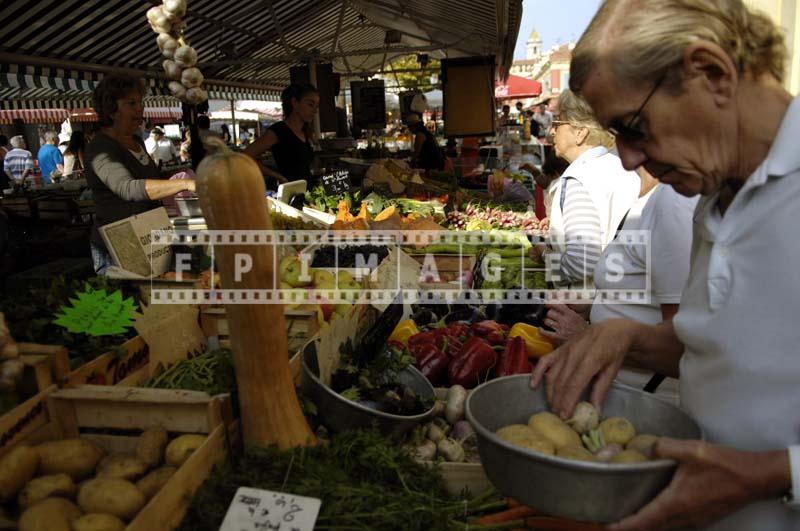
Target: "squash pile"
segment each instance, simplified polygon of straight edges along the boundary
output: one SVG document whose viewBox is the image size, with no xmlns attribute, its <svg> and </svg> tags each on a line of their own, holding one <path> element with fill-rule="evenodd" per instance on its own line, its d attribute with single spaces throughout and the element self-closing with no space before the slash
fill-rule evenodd
<svg viewBox="0 0 800 531">
<path fill-rule="evenodd" d="M 150 8 L 147 12 L 147 18 L 153 31 L 158 34 L 157 44 L 164 58 L 163 67 L 166 76 L 170 81 L 168 86 L 172 95 L 184 102 L 195 105 L 208 100 L 208 93 L 201 87 L 204 80 L 203 75 L 197 66 L 198 54 L 185 40 L 184 35 L 186 24 L 183 18 L 186 14 L 187 8 L 186 0 L 162 0 L 164 4 Z"/>
</svg>

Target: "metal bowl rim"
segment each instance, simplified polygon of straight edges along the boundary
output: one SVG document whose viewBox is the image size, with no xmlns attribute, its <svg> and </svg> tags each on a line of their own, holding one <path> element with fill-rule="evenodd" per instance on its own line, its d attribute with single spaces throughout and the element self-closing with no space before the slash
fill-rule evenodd
<svg viewBox="0 0 800 531">
<path fill-rule="evenodd" d="M 517 378 L 529 378 L 529 374 L 501 377 L 482 384 L 471 391 L 468 396 L 465 406 L 466 417 L 477 433 L 494 444 L 498 445 L 507 450 L 519 455 L 564 468 L 588 472 L 626 472 L 630 473 L 671 468 L 677 466 L 677 461 L 670 459 L 662 459 L 654 460 L 643 463 L 618 464 L 604 463 L 597 463 L 560 458 L 525 449 L 502 440 L 475 419 L 470 406 L 472 400 L 478 390 L 492 383 Z M 612 387 L 623 389 L 637 390 L 635 388 L 612 381 Z M 704 440 L 704 434 L 702 428 L 698 425 L 700 432 L 700 440 Z M 665 402 L 667 406 L 676 407 L 671 404 Z"/>
<path fill-rule="evenodd" d="M 400 421 L 421 421 L 430 416 L 433 412 L 435 408 L 435 404 L 428 410 L 422 413 L 411 416 L 396 415 L 380 411 L 364 406 L 346 398 L 335 392 L 321 381 L 311 370 L 307 365 L 305 361 L 305 349 L 309 343 L 301 349 L 301 361 L 305 375 L 309 377 L 329 395 L 334 397 L 338 401 L 345 403 L 348 407 L 352 407 L 358 410 L 387 420 Z M 410 365 L 404 370 L 410 370 L 416 377 L 425 382 L 431 391 L 431 395 L 435 398 L 435 390 L 428 380 L 414 366 Z"/>
</svg>

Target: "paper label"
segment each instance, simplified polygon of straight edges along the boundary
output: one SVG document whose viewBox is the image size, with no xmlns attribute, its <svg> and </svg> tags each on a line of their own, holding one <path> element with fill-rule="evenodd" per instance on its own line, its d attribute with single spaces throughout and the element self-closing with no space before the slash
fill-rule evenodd
<svg viewBox="0 0 800 531">
<path fill-rule="evenodd" d="M 121 291 L 115 291 L 109 294 L 104 290 L 95 290 L 86 283 L 84 292 L 77 294 L 77 298 L 70 298 L 71 307 L 65 306 L 61 308 L 61 313 L 57 314 L 54 323 L 63 327 L 73 333 L 85 333 L 93 336 L 114 335 L 125 333 L 126 329 L 132 326 L 133 312 L 137 308 L 132 298 L 123 299 Z"/>
<path fill-rule="evenodd" d="M 298 496 L 286 493 L 244 487 L 240 487 L 237 491 L 220 528 L 220 531 L 312 531 L 314 527 L 321 505 L 321 499 Z"/>
<path fill-rule="evenodd" d="M 338 170 L 328 174 L 322 175 L 321 180 L 324 190 L 327 195 L 339 195 L 351 190 L 351 185 L 348 170 Z"/>
</svg>

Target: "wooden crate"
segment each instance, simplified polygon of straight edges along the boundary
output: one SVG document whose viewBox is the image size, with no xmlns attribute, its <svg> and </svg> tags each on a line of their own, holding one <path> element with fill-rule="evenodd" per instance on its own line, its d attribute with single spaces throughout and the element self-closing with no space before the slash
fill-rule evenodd
<svg viewBox="0 0 800 531">
<path fill-rule="evenodd" d="M 477 260 L 476 256 L 468 255 L 463 256 L 457 255 L 434 254 L 432 255 L 439 277 L 439 282 L 432 282 L 420 281 L 420 288 L 425 289 L 463 289 L 458 279 L 467 271 L 473 271 Z M 424 265 L 427 258 L 429 265 L 431 259 L 424 254 L 410 254 L 411 258 Z M 473 286 L 463 286 L 464 289 L 468 289 Z"/>
<path fill-rule="evenodd" d="M 302 310 L 284 310 L 288 340 L 288 349 L 291 354 L 301 349 L 309 339 L 316 335 L 319 329 L 319 322 L 315 312 Z M 230 347 L 228 322 L 224 307 L 214 307 L 200 310 L 200 326 L 207 337 L 217 336 L 222 347 Z"/>
<path fill-rule="evenodd" d="M 149 347 L 139 335 L 121 344 L 122 355 L 112 351 L 101 355 L 66 375 L 63 385 L 69 387 L 86 384 L 109 385 L 115 385 L 137 371 L 147 366 L 150 360 L 150 354 Z"/>
<path fill-rule="evenodd" d="M 155 495 L 126 527 L 127 531 L 165 531 L 173 529 L 180 523 L 195 491 L 207 477 L 214 465 L 224 460 L 228 450 L 230 399 L 228 395 L 211 397 L 204 393 L 156 389 L 136 389 L 107 386 L 83 386 L 78 388 L 57 390 L 54 386 L 46 394 L 45 423 L 34 429 L 29 429 L 0 446 L 0 457 L 19 443 L 34 444 L 49 440 L 80 437 L 91 441 L 110 452 L 132 452 L 141 431 L 156 425 L 164 426 L 173 436 L 185 433 L 208 434 L 208 438 L 179 469 L 162 489 Z M 0 433 L 6 433 L 11 427 L 0 423 Z"/>
</svg>

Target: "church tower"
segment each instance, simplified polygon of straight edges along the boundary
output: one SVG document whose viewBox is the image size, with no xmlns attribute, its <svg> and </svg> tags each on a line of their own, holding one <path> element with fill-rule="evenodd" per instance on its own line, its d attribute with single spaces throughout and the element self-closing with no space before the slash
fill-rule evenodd
<svg viewBox="0 0 800 531">
<path fill-rule="evenodd" d="M 539 58 L 541 54 L 542 48 L 542 41 L 536 29 L 533 30 L 526 43 L 526 59 L 530 60 Z"/>
</svg>

